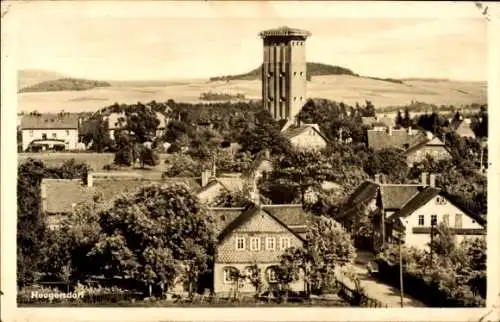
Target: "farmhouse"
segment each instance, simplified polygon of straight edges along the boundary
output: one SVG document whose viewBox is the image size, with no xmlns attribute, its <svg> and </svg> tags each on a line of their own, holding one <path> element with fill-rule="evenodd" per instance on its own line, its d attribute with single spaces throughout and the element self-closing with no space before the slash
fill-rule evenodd
<svg viewBox="0 0 500 322">
<path fill-rule="evenodd" d="M 22 146 L 23 152 L 29 148 L 40 150 L 54 149 L 61 150 L 76 150 L 79 146 L 78 141 L 79 119 L 77 114 L 63 113 L 49 113 L 47 114 L 37 114 L 23 115 L 20 126 L 22 137 Z"/>
<path fill-rule="evenodd" d="M 220 232 L 218 236 L 219 243 L 217 249 L 214 267 L 214 292 L 219 295 L 230 295 L 236 292 L 245 293 L 256 293 L 255 287 L 248 278 L 237 281 L 234 277 L 239 274 L 251 274 L 254 267 L 259 268 L 263 283 L 263 290 L 272 289 L 277 286 L 276 268 L 280 261 L 280 256 L 288 247 L 301 247 L 305 241 L 305 234 L 307 226 L 307 214 L 303 210 L 301 205 L 259 205 L 251 204 L 244 208 L 212 208 L 211 211 L 216 221 Z M 298 292 L 304 291 L 303 274 L 299 280 L 291 284 L 291 291 Z"/>
</svg>

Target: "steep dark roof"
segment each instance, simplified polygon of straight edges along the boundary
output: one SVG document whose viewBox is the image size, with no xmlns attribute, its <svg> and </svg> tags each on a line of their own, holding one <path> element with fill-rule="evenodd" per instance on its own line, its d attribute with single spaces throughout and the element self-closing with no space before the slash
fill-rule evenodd
<svg viewBox="0 0 500 322">
<path fill-rule="evenodd" d="M 410 135 L 406 129 L 393 129 L 390 134 L 388 131 L 370 130 L 367 131 L 368 141 L 368 146 L 376 150 L 386 148 L 396 148 L 407 149 L 404 147 L 410 147 L 415 145 L 425 140 L 426 140 L 426 136 L 421 132 L 417 130 L 415 134 Z"/>
<path fill-rule="evenodd" d="M 365 181 L 351 194 L 346 203 L 344 203 L 339 212 L 337 219 L 342 218 L 346 216 L 351 212 L 358 206 L 374 198 L 379 189 L 379 185 L 373 182 L 369 181 Z"/>
<path fill-rule="evenodd" d="M 404 152 L 407 154 L 409 154 L 422 148 L 422 147 L 429 146 L 442 146 L 448 153 L 452 154 L 448 147 L 443 143 L 440 141 L 440 143 L 436 144 L 430 144 L 431 142 L 432 141 L 437 139 L 438 141 L 439 139 L 435 138 L 434 137 L 432 140 L 427 139 L 425 139 L 412 146 L 411 146 Z"/>
<path fill-rule="evenodd" d="M 404 218 L 409 216 L 417 210 L 423 206 L 432 199 L 438 195 L 440 195 L 446 199 L 451 203 L 480 224 L 484 226 L 486 221 L 483 217 L 460 204 L 455 201 L 455 200 L 448 198 L 447 194 L 443 193 L 440 189 L 429 187 L 420 188 L 420 193 L 413 198 L 399 211 L 395 215 L 391 216 L 390 220 L 395 220 L 399 218 Z"/>
<path fill-rule="evenodd" d="M 209 212 L 213 217 L 215 224 L 216 233 L 220 234 L 223 230 L 241 214 L 246 208 L 241 207 L 239 208 L 217 208 L 209 208 Z"/>
<path fill-rule="evenodd" d="M 223 240 L 233 231 L 252 218 L 253 216 L 261 211 L 264 211 L 281 225 L 301 240 L 305 240 L 298 233 L 294 231 L 278 218 L 273 215 L 273 214 L 254 204 L 250 204 L 241 214 L 232 221 L 228 223 L 225 227 L 221 232 L 218 237 L 219 241 Z"/>
<path fill-rule="evenodd" d="M 21 129 L 78 129 L 79 125 L 79 118 L 77 114 L 66 114 L 46 113 L 48 114 L 34 115 L 23 115 L 21 122 Z"/>
<path fill-rule="evenodd" d="M 380 190 L 382 205 L 386 210 L 391 209 L 401 209 L 408 201 L 419 193 L 419 185 L 397 185 L 381 185 Z"/>
<path fill-rule="evenodd" d="M 272 215 L 288 226 L 303 226 L 307 225 L 308 220 L 309 216 L 307 212 L 305 212 L 301 204 L 285 204 L 283 205 L 262 205 L 262 209 L 266 212 Z"/>
</svg>

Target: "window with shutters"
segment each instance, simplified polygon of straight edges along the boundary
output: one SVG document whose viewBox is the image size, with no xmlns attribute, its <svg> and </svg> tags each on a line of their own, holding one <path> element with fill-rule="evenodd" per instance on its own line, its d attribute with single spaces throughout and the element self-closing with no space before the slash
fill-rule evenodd
<svg viewBox="0 0 500 322">
<path fill-rule="evenodd" d="M 290 238 L 288 237 L 281 237 L 280 240 L 280 248 L 281 250 L 285 250 L 289 248 L 290 246 Z"/>
<path fill-rule="evenodd" d="M 260 251 L 260 238 L 258 237 L 252 237 L 250 241 L 250 250 L 253 251 Z"/>
<path fill-rule="evenodd" d="M 270 251 L 274 251 L 276 247 L 275 242 L 275 238 L 273 237 L 267 237 L 266 240 L 266 250 Z"/>
<path fill-rule="evenodd" d="M 236 240 L 236 249 L 237 251 L 241 251 L 245 249 L 245 238 L 243 237 L 237 237 Z"/>
<path fill-rule="evenodd" d="M 419 215 L 418 218 L 418 226 L 424 226 L 424 215 Z"/>
</svg>

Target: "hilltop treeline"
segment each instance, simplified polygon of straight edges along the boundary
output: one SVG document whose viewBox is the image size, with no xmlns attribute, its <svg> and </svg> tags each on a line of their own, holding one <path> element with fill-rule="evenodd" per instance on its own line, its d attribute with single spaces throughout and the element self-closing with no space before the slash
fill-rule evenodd
<svg viewBox="0 0 500 322">
<path fill-rule="evenodd" d="M 61 78 L 61 79 L 46 81 L 38 83 L 34 85 L 23 88 L 19 91 L 20 93 L 27 92 L 43 92 L 66 91 L 80 91 L 87 90 L 98 87 L 109 87 L 112 85 L 110 83 L 103 81 L 90 80 L 73 78 Z"/>
<path fill-rule="evenodd" d="M 306 76 L 309 81 L 312 76 L 333 75 L 343 75 L 360 76 L 349 69 L 343 67 L 330 65 L 321 63 L 307 62 L 307 72 Z M 233 75 L 229 75 L 214 77 L 210 78 L 210 81 L 218 81 L 241 80 L 257 80 L 261 79 L 262 69 L 260 65 L 259 67 L 249 72 L 243 74 Z"/>
</svg>

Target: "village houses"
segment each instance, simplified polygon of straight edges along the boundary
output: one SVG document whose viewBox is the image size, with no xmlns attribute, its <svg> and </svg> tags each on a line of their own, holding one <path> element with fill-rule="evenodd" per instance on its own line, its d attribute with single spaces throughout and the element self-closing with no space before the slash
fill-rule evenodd
<svg viewBox="0 0 500 322">
<path fill-rule="evenodd" d="M 386 182 L 384 175 L 377 175 L 374 181 L 365 181 L 351 194 L 336 218 L 340 223 L 346 223 L 354 216 L 359 215 L 359 212 L 367 216 L 371 213 L 379 213 L 373 224 L 374 232 L 372 249 L 377 250 L 385 243 L 397 241 L 402 232 L 405 244 L 421 249 L 426 249 L 430 240 L 431 226 L 432 221 L 436 224 L 443 223 L 450 227 L 456 235 L 456 241 L 459 242 L 465 238 L 484 236 L 486 232 L 485 226 L 486 222 L 483 216 L 469 209 L 464 205 L 446 194 L 436 186 L 436 174 L 422 173 L 421 182 L 413 184 L 393 184 Z"/>
</svg>

